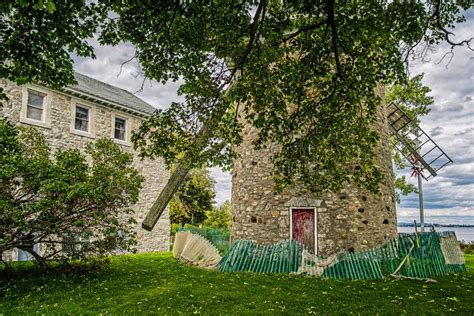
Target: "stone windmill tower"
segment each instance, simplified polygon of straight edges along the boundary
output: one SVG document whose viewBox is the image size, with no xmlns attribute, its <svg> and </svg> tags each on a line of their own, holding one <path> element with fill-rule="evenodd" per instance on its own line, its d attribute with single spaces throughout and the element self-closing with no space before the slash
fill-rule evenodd
<svg viewBox="0 0 474 316">
<path fill-rule="evenodd" d="M 247 125 L 243 132 L 243 142 L 237 150 L 241 158 L 235 161 L 232 182 L 232 197 L 233 213 L 232 236 L 233 240 L 248 239 L 263 243 L 273 243 L 288 239 L 295 239 L 303 243 L 311 250 L 321 255 L 328 255 L 343 250 L 356 251 L 379 245 L 397 233 L 390 142 L 390 130 L 388 122 L 386 106 L 384 102 L 379 108 L 378 117 L 375 127 L 379 133 L 380 139 L 376 153 L 376 164 L 382 168 L 385 178 L 381 188 L 381 195 L 376 195 L 353 185 L 348 185 L 340 192 L 330 192 L 318 195 L 298 187 L 284 191 L 276 196 L 272 191 L 274 184 L 271 174 L 272 167 L 270 159 L 272 150 L 272 145 L 263 150 L 257 151 L 253 148 L 252 142 L 256 136 L 255 129 Z"/>
</svg>

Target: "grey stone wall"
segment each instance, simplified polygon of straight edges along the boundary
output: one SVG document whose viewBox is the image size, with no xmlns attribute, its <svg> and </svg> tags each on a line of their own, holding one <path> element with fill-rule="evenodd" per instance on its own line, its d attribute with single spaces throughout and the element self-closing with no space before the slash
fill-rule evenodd
<svg viewBox="0 0 474 316">
<path fill-rule="evenodd" d="M 272 167 L 270 159 L 274 146 L 270 145 L 265 149 L 257 152 L 253 148 L 252 143 L 256 136 L 255 130 L 251 127 L 245 126 L 242 144 L 237 150 L 241 157 L 234 164 L 232 183 L 232 203 L 233 209 L 232 240 L 248 239 L 263 243 L 273 243 L 290 238 L 290 207 L 316 207 L 316 218 L 317 248 L 318 254 L 328 255 L 344 249 L 359 251 L 382 243 L 396 234 L 396 213 L 394 197 L 394 189 L 388 127 L 386 116 L 386 109 L 383 105 L 378 112 L 378 120 L 375 126 L 380 135 L 380 142 L 377 149 L 376 163 L 384 170 L 385 180 L 381 188 L 382 195 L 375 195 L 354 185 L 348 185 L 340 192 L 334 193 L 330 192 L 318 195 L 309 192 L 297 186 L 293 189 L 284 190 L 281 194 L 275 195 L 272 191 L 274 183 L 270 173 Z"/>
<path fill-rule="evenodd" d="M 112 137 L 113 121 L 114 114 L 126 118 L 129 125 L 129 130 L 136 130 L 143 119 L 137 116 L 114 109 L 95 104 L 85 100 L 81 100 L 59 92 L 31 85 L 31 89 L 42 89 L 47 92 L 50 99 L 49 127 L 43 127 L 35 125 L 45 136 L 52 149 L 67 148 L 77 148 L 84 150 L 86 144 L 96 138 L 105 137 Z M 170 223 L 167 210 L 164 212 L 154 229 L 150 232 L 141 228 L 141 223 L 152 204 L 164 186 L 169 176 L 168 172 L 163 161 L 146 159 L 142 160 L 134 153 L 129 142 L 118 143 L 123 149 L 134 154 L 134 165 L 145 179 L 138 202 L 134 207 L 136 219 L 138 223 L 136 228 L 137 246 L 139 252 L 158 251 L 167 251 L 169 247 L 169 241 Z M 18 86 L 6 80 L 0 80 L 0 85 L 10 99 L 0 109 L 0 115 L 7 117 L 10 121 L 22 124 L 20 118 L 23 96 L 26 90 L 24 86 Z M 95 120 L 91 122 L 93 135 L 88 137 L 71 132 L 74 102 L 78 102 L 87 106 L 91 106 L 95 113 Z"/>
</svg>

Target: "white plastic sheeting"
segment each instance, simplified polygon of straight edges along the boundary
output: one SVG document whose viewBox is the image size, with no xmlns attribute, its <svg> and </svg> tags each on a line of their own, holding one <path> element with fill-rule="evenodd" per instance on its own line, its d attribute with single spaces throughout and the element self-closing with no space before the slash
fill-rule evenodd
<svg viewBox="0 0 474 316">
<path fill-rule="evenodd" d="M 211 244 L 208 240 L 199 235 L 188 232 L 177 232 L 175 238 L 173 249 L 173 256 L 181 262 L 185 263 L 189 263 L 203 268 L 207 268 L 211 269 L 216 267 L 222 258 L 219 253 L 216 247 Z"/>
</svg>

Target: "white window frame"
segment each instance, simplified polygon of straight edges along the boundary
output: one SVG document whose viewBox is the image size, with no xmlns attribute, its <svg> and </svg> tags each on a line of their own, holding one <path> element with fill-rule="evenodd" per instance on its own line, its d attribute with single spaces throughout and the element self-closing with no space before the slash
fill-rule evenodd
<svg viewBox="0 0 474 316">
<path fill-rule="evenodd" d="M 32 261 L 36 259 L 28 252 L 17 248 L 16 256 L 16 260 L 13 261 L 18 261 L 23 262 Z M 34 243 L 33 246 L 33 251 L 35 251 L 38 255 L 40 251 L 40 244 L 38 243 Z M 23 255 L 26 257 L 26 260 L 20 260 L 20 256 Z"/>
<path fill-rule="evenodd" d="M 20 122 L 26 124 L 33 125 L 45 128 L 51 128 L 51 120 L 50 116 L 51 110 L 51 102 L 52 92 L 48 90 L 44 89 L 40 87 L 30 85 L 26 85 L 22 87 L 22 105 L 20 113 Z M 43 109 L 42 113 L 41 120 L 37 120 L 27 117 L 28 105 L 28 97 L 29 91 L 36 92 L 39 94 L 44 95 L 43 102 Z"/>
<path fill-rule="evenodd" d="M 315 207 L 300 207 L 294 206 L 289 208 L 289 223 L 290 221 L 289 239 L 291 240 L 293 239 L 292 232 L 293 225 L 292 220 L 293 209 L 301 210 L 299 209 L 307 210 L 311 210 L 311 208 L 314 212 L 314 245 L 315 249 L 314 250 L 316 256 L 318 252 L 318 237 L 317 239 L 318 233 L 318 228 L 317 223 L 318 225 L 317 208 Z"/>
<path fill-rule="evenodd" d="M 29 252 L 22 250 L 18 248 L 14 248 L 12 255 L 12 261 L 19 261 L 21 255 L 23 254 L 26 258 L 26 260 L 21 260 L 22 262 L 31 261 L 35 260 L 35 259 Z M 33 240 L 33 251 L 40 255 L 41 249 L 41 244 L 35 240 Z M 38 234 L 34 234 L 35 236 Z"/>
<path fill-rule="evenodd" d="M 112 115 L 112 127 L 111 136 L 114 141 L 119 144 L 127 146 L 131 146 L 131 141 L 130 134 L 131 136 L 130 129 L 130 123 L 131 121 L 129 117 L 113 112 Z M 122 140 L 115 138 L 115 119 L 118 118 L 124 120 L 125 120 L 125 140 Z"/>
<path fill-rule="evenodd" d="M 82 100 L 78 100 L 73 98 L 72 100 L 71 113 L 71 124 L 70 129 L 73 134 L 77 135 L 91 138 L 95 138 L 95 114 L 96 110 L 95 106 L 89 103 Z M 89 110 L 88 125 L 88 131 L 86 132 L 81 130 L 77 130 L 75 127 L 76 114 L 76 110 L 77 106 L 88 109 Z"/>
</svg>

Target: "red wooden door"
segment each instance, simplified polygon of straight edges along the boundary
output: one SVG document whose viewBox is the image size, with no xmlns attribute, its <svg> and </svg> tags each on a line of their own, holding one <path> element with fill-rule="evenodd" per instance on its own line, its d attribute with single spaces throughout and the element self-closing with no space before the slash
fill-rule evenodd
<svg viewBox="0 0 474 316">
<path fill-rule="evenodd" d="M 293 239 L 303 244 L 311 251 L 315 252 L 315 215 L 314 209 L 292 209 L 292 230 L 291 235 Z"/>
</svg>

